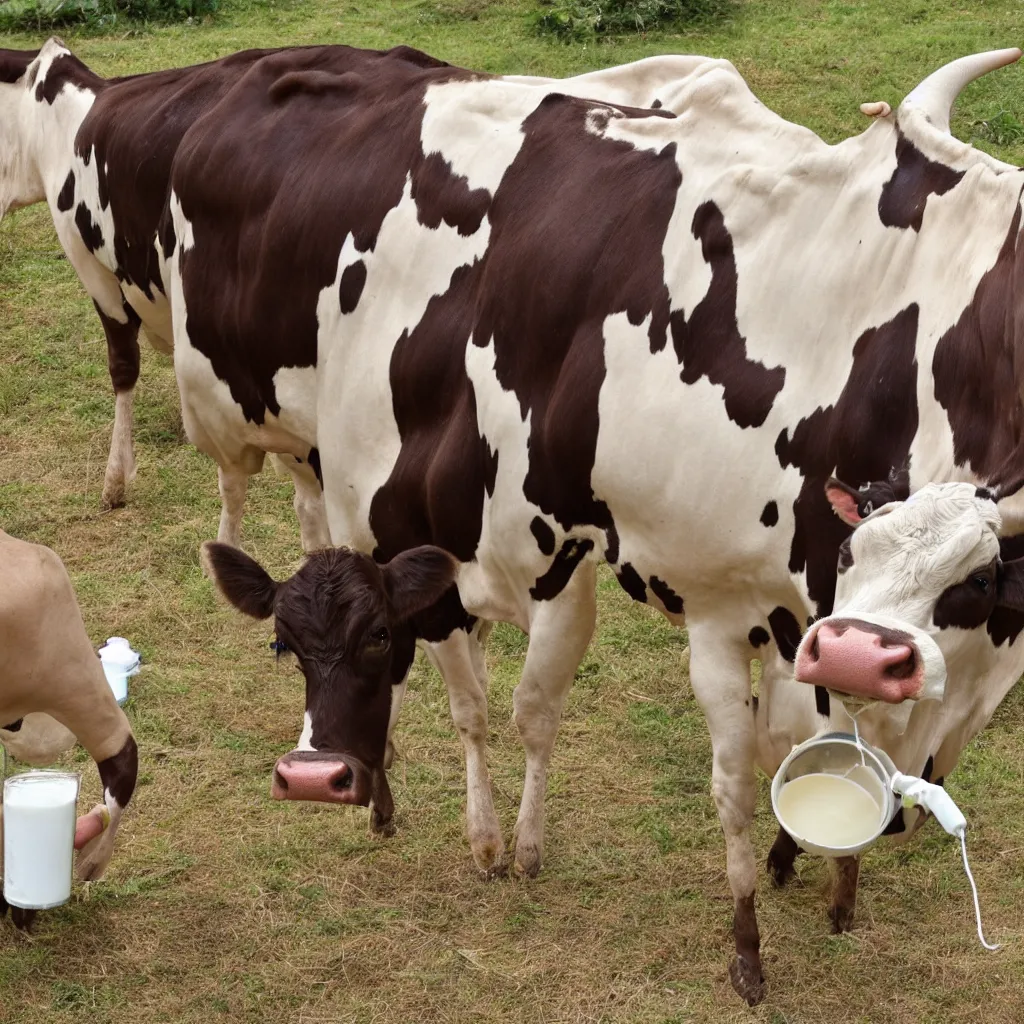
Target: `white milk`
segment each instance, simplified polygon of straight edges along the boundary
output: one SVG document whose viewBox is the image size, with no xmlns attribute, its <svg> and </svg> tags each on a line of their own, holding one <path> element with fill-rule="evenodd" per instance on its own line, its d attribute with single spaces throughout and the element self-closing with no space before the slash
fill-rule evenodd
<svg viewBox="0 0 1024 1024">
<path fill-rule="evenodd" d="M 817 846 L 832 849 L 856 846 L 873 838 L 881 825 L 881 808 L 869 792 L 852 779 L 825 773 L 811 773 L 794 779 L 783 786 L 777 797 L 779 815 L 789 830 L 798 836 Z"/>
<path fill-rule="evenodd" d="M 29 909 L 46 909 L 63 903 L 70 897 L 79 782 L 78 775 L 50 772 L 27 772 L 7 780 L 4 786 L 3 807 L 3 896 L 10 905 Z"/>
</svg>

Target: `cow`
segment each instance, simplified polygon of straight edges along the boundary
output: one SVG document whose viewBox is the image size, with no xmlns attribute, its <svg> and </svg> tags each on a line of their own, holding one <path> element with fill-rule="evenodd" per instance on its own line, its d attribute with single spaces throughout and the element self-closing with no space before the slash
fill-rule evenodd
<svg viewBox="0 0 1024 1024">
<path fill-rule="evenodd" d="M 30 764 L 47 765 L 79 741 L 96 763 L 103 786 L 103 802 L 78 819 L 75 838 L 77 877 L 87 881 L 101 878 L 109 863 L 121 818 L 134 792 L 138 767 L 138 748 L 125 714 L 118 705 L 87 634 L 71 581 L 59 556 L 49 548 L 19 540 L 0 530 L 0 709 L 0 742 L 13 756 Z M 15 926 L 28 930 L 37 911 L 10 907 Z M 0 895 L 0 915 L 8 908 Z"/>
<path fill-rule="evenodd" d="M 724 830 L 736 952 L 729 971 L 735 990 L 752 1004 L 763 996 L 751 834 L 758 759 L 779 757 L 761 706 L 799 705 L 809 735 L 840 708 L 827 689 L 796 684 L 792 667 L 805 627 L 832 612 L 841 546 L 851 531 L 825 494 L 833 475 L 857 491 L 904 474 L 910 490 L 946 480 L 1007 489 L 1024 464 L 1017 291 L 1022 172 L 950 136 L 949 109 L 966 82 L 1020 58 L 1016 49 L 964 57 L 928 76 L 897 108 L 869 103 L 869 128 L 833 146 L 766 109 L 727 60 L 700 60 L 647 110 L 474 75 L 428 59 L 357 60 L 346 50 L 311 67 L 292 54 L 261 59 L 183 137 L 172 168 L 167 258 L 177 352 L 217 350 L 221 360 L 278 321 L 316 347 L 317 439 L 331 541 L 386 564 L 405 552 L 435 544 L 458 560 L 457 586 L 409 621 L 444 673 L 467 762 L 467 829 L 476 864 L 493 872 L 505 856 L 486 769 L 487 703 L 481 639 L 491 621 L 512 622 L 530 634 L 513 708 L 526 752 L 526 778 L 514 840 L 514 865 L 528 876 L 541 867 L 546 774 L 565 697 L 595 624 L 595 563 L 608 562 L 626 592 L 690 631 L 690 680 L 712 735 L 712 792 Z M 926 712 L 864 712 L 867 739 L 906 726 L 895 764 L 918 776 L 941 751 L 945 770 L 1024 667 L 1021 612 L 1006 607 L 971 635 L 979 670 L 949 681 L 945 701 L 967 686 L 981 703 L 951 731 Z M 308 683 L 302 757 L 288 767 L 298 792 L 331 800 L 343 756 L 338 719 L 360 711 L 340 681 L 337 646 L 319 647 Z M 216 381 L 179 376 L 184 407 L 203 394 L 212 419 Z M 752 701 L 750 662 L 762 660 L 769 699 Z M 1020 528 L 1020 501 L 1001 500 L 1002 528 Z M 773 850 L 773 873 L 785 875 L 786 850 Z M 375 729 L 375 765 L 386 730 Z"/>
<path fill-rule="evenodd" d="M 115 417 L 102 497 L 108 507 L 120 506 L 135 472 L 132 442 L 132 406 L 140 359 L 138 336 L 140 327 L 156 350 L 173 355 L 173 330 L 159 224 L 167 203 L 170 168 L 183 134 L 204 111 L 215 105 L 253 64 L 274 53 L 288 53 L 313 68 L 326 47 L 243 51 L 207 64 L 107 80 L 93 73 L 54 37 L 36 51 L 0 50 L 0 212 L 46 201 L 61 245 L 96 307 L 107 341 L 109 371 L 115 393 Z M 312 376 L 317 353 L 304 329 L 292 337 L 290 324 L 270 322 L 265 327 L 275 344 L 261 347 L 251 339 L 236 355 L 244 365 L 221 364 L 213 351 L 202 354 L 219 385 L 218 408 L 223 416 L 190 433 L 191 440 L 217 461 L 222 509 L 217 539 L 237 546 L 249 476 L 259 472 L 269 451 L 278 471 L 292 478 L 303 547 L 308 552 L 329 543 L 318 475 Z M 577 76 L 560 87 L 583 94 L 595 92 L 613 101 L 659 105 L 658 93 L 689 72 L 702 58 L 665 56 Z M 256 395 L 235 383 L 266 374 L 267 380 Z M 514 76 L 519 83 L 546 85 L 556 80 Z"/>
</svg>

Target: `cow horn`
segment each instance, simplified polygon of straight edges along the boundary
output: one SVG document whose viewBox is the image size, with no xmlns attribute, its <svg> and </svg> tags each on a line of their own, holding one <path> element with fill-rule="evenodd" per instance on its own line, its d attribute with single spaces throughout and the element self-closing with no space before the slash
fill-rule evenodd
<svg viewBox="0 0 1024 1024">
<path fill-rule="evenodd" d="M 960 58 L 938 69 L 921 82 L 905 99 L 902 106 L 908 108 L 916 108 L 926 115 L 936 127 L 945 132 L 949 133 L 949 119 L 953 104 L 960 92 L 967 84 L 991 71 L 1017 61 L 1022 55 L 1021 49 L 1013 48 L 984 52 Z"/>
</svg>

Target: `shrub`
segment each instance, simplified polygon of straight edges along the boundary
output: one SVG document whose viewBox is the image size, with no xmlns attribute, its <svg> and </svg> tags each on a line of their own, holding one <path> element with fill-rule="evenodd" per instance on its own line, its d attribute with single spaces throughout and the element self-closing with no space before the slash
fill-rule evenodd
<svg viewBox="0 0 1024 1024">
<path fill-rule="evenodd" d="M 536 22 L 541 31 L 553 33 L 567 40 L 585 39 L 600 34 L 646 31 L 664 23 L 690 23 L 706 20 L 722 14 L 730 4 L 730 0 L 540 0 L 546 8 L 537 15 Z"/>
<path fill-rule="evenodd" d="M 0 0 L 0 31 L 37 31 L 72 24 L 84 24 L 99 27 L 108 27 L 119 22 L 142 21 L 174 21 L 198 17 L 216 12 L 221 0 Z"/>
</svg>

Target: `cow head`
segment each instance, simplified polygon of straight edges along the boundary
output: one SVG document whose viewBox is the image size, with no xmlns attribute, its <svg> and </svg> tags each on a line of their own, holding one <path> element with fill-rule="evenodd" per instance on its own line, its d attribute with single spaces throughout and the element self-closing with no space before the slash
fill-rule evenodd
<svg viewBox="0 0 1024 1024">
<path fill-rule="evenodd" d="M 209 542 L 203 546 L 204 565 L 222 592 L 237 609 L 260 620 L 274 616 L 278 650 L 293 652 L 306 679 L 306 707 L 303 730 L 296 748 L 279 759 L 273 772 L 272 798 L 374 805 L 373 823 L 379 830 L 387 827 L 393 813 L 393 802 L 385 774 L 385 752 L 404 696 L 405 678 L 414 656 L 416 635 L 409 619 L 439 599 L 455 581 L 456 561 L 439 547 L 423 546 L 402 553 L 381 567 L 368 556 L 343 548 L 315 551 L 294 576 L 283 582 L 274 581 L 256 561 L 231 546 Z"/>
<path fill-rule="evenodd" d="M 833 479 L 826 486 L 826 495 L 838 515 L 856 529 L 841 547 L 834 612 L 814 623 L 803 638 L 796 656 L 796 680 L 825 687 L 852 704 L 942 698 L 947 674 L 971 673 L 979 638 L 984 638 L 991 618 L 998 609 L 1024 610 L 1024 560 L 1002 563 L 998 535 L 1001 522 L 992 494 L 963 483 L 929 484 L 904 501 L 890 500 L 865 515 L 863 494 Z"/>
</svg>

